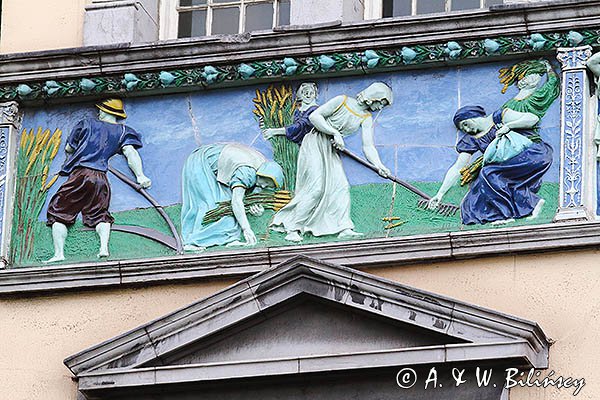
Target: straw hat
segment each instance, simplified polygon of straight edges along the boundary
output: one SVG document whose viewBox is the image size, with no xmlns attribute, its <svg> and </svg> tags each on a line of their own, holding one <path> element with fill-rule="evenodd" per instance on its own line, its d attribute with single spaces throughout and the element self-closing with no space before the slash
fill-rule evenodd
<svg viewBox="0 0 600 400">
<path fill-rule="evenodd" d="M 96 104 L 97 108 L 109 114 L 122 118 L 128 118 L 124 110 L 123 101 L 119 99 L 113 98 L 111 99 L 107 99 L 101 102 Z"/>
</svg>

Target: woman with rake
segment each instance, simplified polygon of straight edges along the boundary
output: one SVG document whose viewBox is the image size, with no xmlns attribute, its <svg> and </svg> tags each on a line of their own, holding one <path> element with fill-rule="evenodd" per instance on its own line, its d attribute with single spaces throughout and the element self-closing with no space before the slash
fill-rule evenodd
<svg viewBox="0 0 600 400">
<path fill-rule="evenodd" d="M 453 119 L 455 125 L 462 133 L 456 145 L 458 156 L 457 161 L 450 167 L 438 192 L 430 201 L 428 207 L 433 210 L 439 205 L 443 197 L 450 188 L 459 181 L 461 169 L 467 165 L 473 154 L 479 151 L 483 154 L 483 166 L 478 176 L 471 184 L 461 204 L 461 218 L 463 224 L 501 224 L 512 222 L 517 218 L 527 217 L 534 218 L 538 216 L 544 202 L 537 194 L 541 186 L 542 178 L 551 165 L 552 159 L 552 148 L 542 140 L 532 129 L 540 120 L 535 114 L 518 112 L 510 109 L 499 110 L 488 116 L 481 106 L 465 106 L 458 110 Z"/>
</svg>

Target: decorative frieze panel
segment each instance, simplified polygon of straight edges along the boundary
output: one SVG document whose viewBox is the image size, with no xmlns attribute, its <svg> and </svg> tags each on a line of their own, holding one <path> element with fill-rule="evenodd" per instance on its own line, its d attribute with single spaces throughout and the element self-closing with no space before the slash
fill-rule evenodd
<svg viewBox="0 0 600 400">
<path fill-rule="evenodd" d="M 11 258 L 17 266 L 162 257 L 209 252 L 302 246 L 480 229 L 551 222 L 558 204 L 559 176 L 558 142 L 560 77 L 549 60 L 536 58 L 491 64 L 389 72 L 371 76 L 321 78 L 314 81 L 283 82 L 192 93 L 104 100 L 97 103 L 53 104 L 26 109 L 16 165 L 18 211 L 12 224 Z M 127 74 L 123 80 L 133 90 L 223 78 L 221 69 L 205 67 L 201 73 L 159 74 L 158 82 L 143 75 Z M 237 71 L 251 81 L 253 74 L 276 76 L 281 64 L 255 62 Z M 375 60 L 383 53 L 372 51 L 361 57 L 331 58 L 331 68 L 350 68 Z M 288 58 L 282 61 L 291 77 L 299 68 L 320 68 L 330 60 L 321 58 L 318 65 L 303 66 Z M 91 80 L 82 86 L 90 88 L 96 83 Z M 65 90 L 78 90 L 74 84 Z M 379 59 L 386 66 L 391 60 Z"/>
</svg>

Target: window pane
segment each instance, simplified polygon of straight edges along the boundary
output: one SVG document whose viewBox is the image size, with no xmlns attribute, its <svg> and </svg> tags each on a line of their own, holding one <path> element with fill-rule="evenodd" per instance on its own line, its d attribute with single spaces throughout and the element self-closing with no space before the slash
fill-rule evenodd
<svg viewBox="0 0 600 400">
<path fill-rule="evenodd" d="M 390 3 L 392 3 L 392 16 L 396 17 L 397 16 L 408 16 L 412 14 L 412 0 L 394 0 Z"/>
<path fill-rule="evenodd" d="M 417 14 L 424 14 L 440 12 L 445 12 L 445 0 L 417 0 Z"/>
<path fill-rule="evenodd" d="M 454 11 L 463 10 L 476 9 L 480 8 L 480 0 L 452 0 L 451 6 L 451 10 Z"/>
<path fill-rule="evenodd" d="M 178 37 L 180 38 L 189 37 L 206 36 L 206 10 L 196 10 L 198 11 L 186 12 L 179 12 Z"/>
<path fill-rule="evenodd" d="M 392 17 L 393 15 L 393 0 L 383 0 L 382 5 L 382 16 L 383 18 Z"/>
<path fill-rule="evenodd" d="M 213 9 L 212 34 L 235 34 L 239 32 L 239 7 L 230 7 L 228 8 L 217 8 Z"/>
<path fill-rule="evenodd" d="M 231 2 L 235 2 L 239 4 L 240 2 L 241 1 L 229 0 L 212 0 L 213 3 L 222 3 Z"/>
<path fill-rule="evenodd" d="M 503 0 L 486 0 L 485 2 L 485 6 L 488 7 L 492 6 L 493 5 L 503 4 Z"/>
<path fill-rule="evenodd" d="M 204 5 L 206 4 L 206 0 L 180 0 L 179 6 L 187 6 Z"/>
<path fill-rule="evenodd" d="M 263 4 L 246 5 L 246 24 L 245 31 L 248 32 L 260 30 L 272 29 L 273 15 L 273 4 L 269 3 L 261 3 Z"/>
<path fill-rule="evenodd" d="M 283 25 L 289 25 L 290 23 L 290 1 L 288 0 L 281 0 L 279 3 L 279 20 L 278 25 L 282 26 Z"/>
</svg>

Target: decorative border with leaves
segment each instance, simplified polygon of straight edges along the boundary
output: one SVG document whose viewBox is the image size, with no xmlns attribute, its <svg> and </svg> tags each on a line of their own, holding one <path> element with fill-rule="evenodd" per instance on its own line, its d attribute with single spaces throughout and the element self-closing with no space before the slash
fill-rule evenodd
<svg viewBox="0 0 600 400">
<path fill-rule="evenodd" d="M 6 189 L 6 180 L 8 171 L 7 168 L 7 160 L 9 144 L 9 128 L 5 127 L 0 127 L 0 245 L 2 242 L 3 235 L 4 209 L 4 200 Z"/>
<path fill-rule="evenodd" d="M 564 154 L 565 160 L 563 189 L 564 195 L 561 201 L 561 206 L 568 208 L 582 206 L 581 192 L 582 176 L 582 155 L 583 151 L 582 144 L 583 118 L 582 110 L 583 100 L 583 72 L 568 73 L 567 78 L 564 111 L 565 111 L 564 120 L 565 126 L 563 144 Z"/>
<path fill-rule="evenodd" d="M 305 57 L 284 57 L 280 59 L 223 65 L 206 65 L 188 69 L 180 69 L 97 77 L 85 77 L 80 79 L 50 80 L 43 82 L 28 82 L 0 87 L 0 100 L 30 100 L 72 97 L 93 95 L 97 96 L 173 88 L 183 88 L 206 87 L 228 82 L 238 82 L 272 78 L 299 78 L 317 74 L 324 75 L 355 71 L 374 72 L 414 65 L 473 59 L 488 59 L 504 55 L 534 54 L 555 50 L 560 47 L 591 45 L 600 47 L 600 29 L 549 33 L 534 33 L 530 35 L 491 38 L 467 41 L 451 41 L 443 43 L 408 46 L 398 48 L 369 50 L 358 52 L 313 55 Z"/>
</svg>

